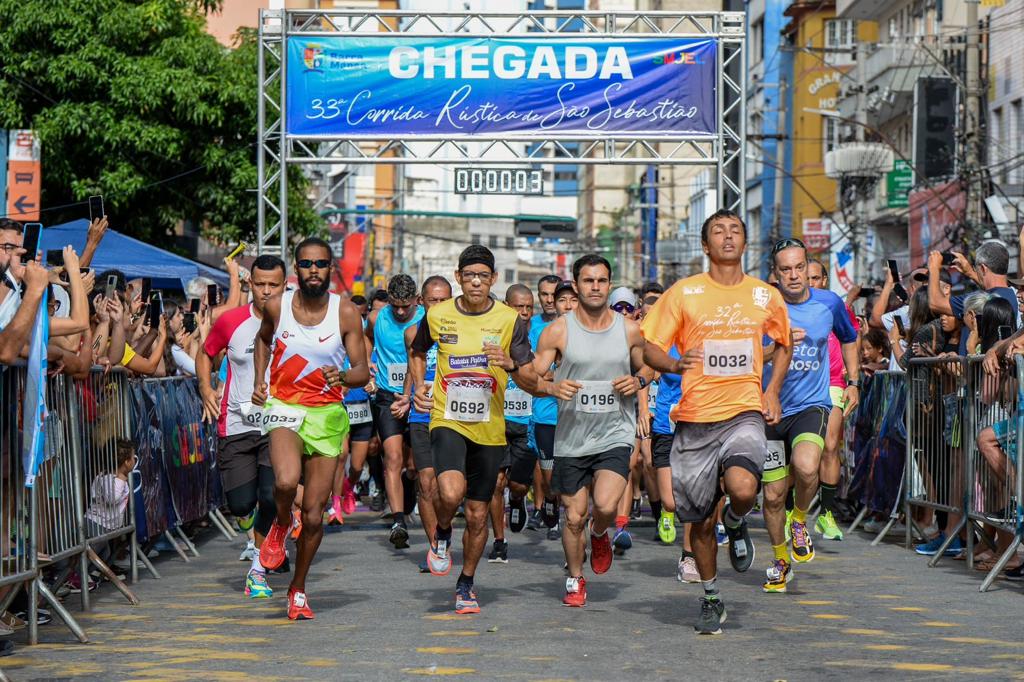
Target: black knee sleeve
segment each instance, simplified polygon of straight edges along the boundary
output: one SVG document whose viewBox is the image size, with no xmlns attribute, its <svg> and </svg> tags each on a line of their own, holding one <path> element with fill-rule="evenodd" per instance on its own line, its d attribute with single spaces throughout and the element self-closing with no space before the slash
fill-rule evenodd
<svg viewBox="0 0 1024 682">
<path fill-rule="evenodd" d="M 243 518 L 248 516 L 256 506 L 257 502 L 257 480 L 225 492 L 225 497 L 230 513 L 237 518 Z"/>
<path fill-rule="evenodd" d="M 276 515 L 276 504 L 274 496 L 275 482 L 273 468 L 260 465 L 258 469 L 258 509 L 254 528 L 256 532 L 264 536 L 268 533 Z"/>
</svg>

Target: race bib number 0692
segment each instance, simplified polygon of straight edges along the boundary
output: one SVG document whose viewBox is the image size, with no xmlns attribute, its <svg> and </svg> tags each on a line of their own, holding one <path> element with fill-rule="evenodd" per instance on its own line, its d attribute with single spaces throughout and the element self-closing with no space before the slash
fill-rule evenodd
<svg viewBox="0 0 1024 682">
<path fill-rule="evenodd" d="M 750 338 L 740 340 L 705 340 L 704 345 L 703 370 L 705 376 L 717 376 L 722 377 L 747 375 L 753 373 L 753 347 Z"/>
<path fill-rule="evenodd" d="M 490 417 L 490 402 L 491 392 L 486 386 L 467 386 L 450 384 L 447 391 L 446 402 L 445 419 L 455 421 L 474 423 L 489 421 Z"/>
</svg>

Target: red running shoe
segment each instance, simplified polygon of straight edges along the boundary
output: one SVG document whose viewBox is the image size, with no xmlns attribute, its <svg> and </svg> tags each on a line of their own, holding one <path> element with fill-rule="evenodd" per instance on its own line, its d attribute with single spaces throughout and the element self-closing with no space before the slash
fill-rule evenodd
<svg viewBox="0 0 1024 682">
<path fill-rule="evenodd" d="M 291 620 L 310 620 L 315 619 L 314 613 L 309 607 L 307 598 L 305 592 L 300 592 L 290 588 L 288 592 L 288 598 L 289 602 L 288 611 L 288 618 Z"/>
<path fill-rule="evenodd" d="M 602 574 L 607 572 L 610 568 L 612 563 L 613 553 L 609 533 L 607 531 L 601 536 L 597 536 L 591 533 L 591 567 L 595 574 Z"/>
<path fill-rule="evenodd" d="M 301 513 L 297 510 L 292 510 L 292 519 L 291 536 L 293 540 L 297 540 L 301 534 L 302 526 Z"/>
<path fill-rule="evenodd" d="M 286 557 L 285 550 L 285 542 L 287 537 L 288 529 L 278 524 L 275 519 L 260 548 L 260 562 L 262 566 L 268 570 L 273 570 L 279 568 L 283 563 Z"/>
<path fill-rule="evenodd" d="M 343 479 L 342 502 L 341 509 L 345 515 L 351 515 L 356 511 L 357 500 L 353 486 L 347 476 Z"/>
<path fill-rule="evenodd" d="M 562 602 L 564 606 L 571 607 L 584 607 L 586 604 L 586 582 L 584 577 L 569 577 L 566 581 L 566 594 Z"/>
</svg>

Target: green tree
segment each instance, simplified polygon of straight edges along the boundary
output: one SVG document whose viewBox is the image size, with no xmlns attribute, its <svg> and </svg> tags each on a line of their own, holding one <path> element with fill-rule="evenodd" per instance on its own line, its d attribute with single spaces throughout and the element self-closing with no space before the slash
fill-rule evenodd
<svg viewBox="0 0 1024 682">
<path fill-rule="evenodd" d="M 85 216 L 87 196 L 102 193 L 114 228 L 165 248 L 173 245 L 172 231 L 180 220 L 192 221 L 212 240 L 226 243 L 252 238 L 256 231 L 257 47 L 254 32 L 240 32 L 235 49 L 226 49 L 205 31 L 204 12 L 217 9 L 221 0 L 0 0 L 0 128 L 35 128 L 43 146 L 43 223 L 51 224 Z M 304 199 L 308 183 L 297 168 L 290 171 L 290 227 L 297 233 L 315 232 L 322 224 Z"/>
</svg>

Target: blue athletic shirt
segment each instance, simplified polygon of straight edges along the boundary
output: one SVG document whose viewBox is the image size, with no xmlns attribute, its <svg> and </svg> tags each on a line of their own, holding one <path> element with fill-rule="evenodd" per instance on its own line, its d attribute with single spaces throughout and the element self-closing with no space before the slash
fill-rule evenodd
<svg viewBox="0 0 1024 682">
<path fill-rule="evenodd" d="M 507 384 L 505 395 L 505 412 L 504 414 L 506 422 L 512 422 L 520 424 L 529 424 L 532 417 L 531 402 L 534 406 L 538 399 L 519 389 L 513 378 L 509 377 Z M 531 413 L 524 416 L 520 414 L 510 414 L 510 411 L 529 412 Z"/>
<path fill-rule="evenodd" d="M 812 407 L 820 406 L 831 409 L 832 403 L 829 390 L 830 380 L 830 369 L 828 353 L 828 337 L 833 332 L 842 344 L 856 341 L 857 333 L 851 322 L 845 305 L 838 295 L 830 291 L 811 288 L 808 300 L 798 304 L 786 303 L 792 327 L 805 330 L 805 338 L 794 347 L 794 355 L 780 393 L 780 399 L 783 417 L 788 417 Z M 772 375 L 773 368 L 771 363 L 766 363 L 762 387 L 767 387 Z"/>
<path fill-rule="evenodd" d="M 438 347 L 436 342 L 428 351 L 426 355 L 426 367 L 424 380 L 431 383 L 434 381 L 436 372 Z M 412 400 L 408 420 L 409 423 L 418 423 L 427 424 L 431 421 L 429 412 L 421 412 L 416 409 L 414 401 Z M 415 393 L 416 388 L 414 384 L 412 389 Z"/>
<path fill-rule="evenodd" d="M 402 394 L 405 373 L 407 372 L 408 359 L 405 342 L 405 330 L 412 326 L 417 325 L 424 316 L 423 306 L 418 306 L 411 320 L 401 325 L 395 320 L 391 306 L 387 305 L 379 311 L 374 324 L 374 348 L 377 356 L 375 380 L 378 388 L 396 394 Z"/>
<path fill-rule="evenodd" d="M 674 425 L 669 416 L 670 412 L 681 401 L 681 375 L 662 373 L 659 380 L 659 387 L 652 428 L 652 433 L 670 435 L 674 433 Z M 669 356 L 674 359 L 681 359 L 677 346 L 673 345 L 669 350 Z"/>
<path fill-rule="evenodd" d="M 347 404 L 357 403 L 370 400 L 365 388 L 348 388 L 345 393 L 344 402 Z M 344 370 L 352 369 L 350 359 L 346 356 L 342 368 Z M 367 322 L 364 318 L 362 321 L 363 328 L 365 329 Z"/>
<path fill-rule="evenodd" d="M 545 397 L 539 398 L 535 397 L 533 401 L 533 414 L 532 419 L 534 423 L 549 425 L 557 425 L 557 399 L 552 397 Z M 532 351 L 536 352 L 539 339 L 542 332 L 558 317 L 546 322 L 539 313 L 532 318 L 529 333 L 529 339 Z"/>
</svg>

